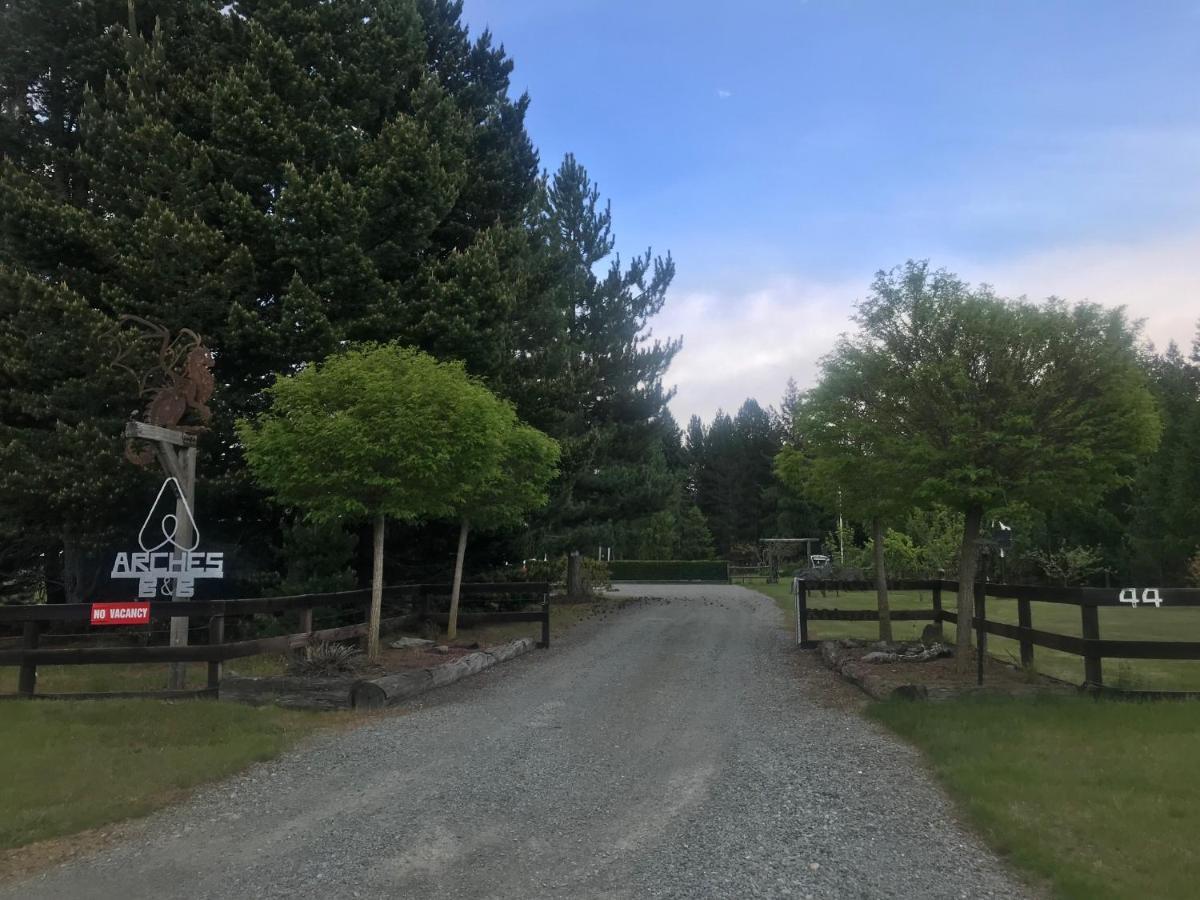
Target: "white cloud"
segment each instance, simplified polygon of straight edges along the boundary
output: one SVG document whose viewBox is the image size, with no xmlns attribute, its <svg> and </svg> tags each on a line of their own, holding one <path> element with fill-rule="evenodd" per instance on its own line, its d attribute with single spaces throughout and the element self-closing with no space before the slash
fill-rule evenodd
<svg viewBox="0 0 1200 900">
<path fill-rule="evenodd" d="M 719 407 L 733 413 L 747 397 L 754 397 L 764 406 L 778 403 L 789 377 L 795 377 L 802 386 L 813 382 L 818 359 L 831 349 L 838 335 L 847 329 L 852 301 L 864 291 L 862 285 L 816 283 L 780 276 L 761 286 L 726 294 L 695 292 L 675 296 L 654 323 L 655 333 L 662 336 L 684 335 L 684 345 L 668 372 L 665 383 L 677 385 L 678 393 L 670 406 L 682 425 L 694 413 L 708 420 Z"/>
<path fill-rule="evenodd" d="M 1185 349 L 1190 347 L 1200 316 L 1200 231 L 1138 244 L 1095 244 L 1046 252 L 1001 264 L 948 266 L 963 277 L 992 284 L 999 294 L 1009 296 L 1025 295 L 1035 300 L 1054 295 L 1070 301 L 1088 300 L 1108 306 L 1126 306 L 1132 317 L 1145 319 L 1144 335 L 1163 350 L 1172 339 Z"/>
<path fill-rule="evenodd" d="M 731 98 L 733 95 L 733 91 L 726 89 L 717 89 L 715 92 L 717 98 L 723 100 Z"/>
<path fill-rule="evenodd" d="M 819 359 L 833 348 L 838 335 L 849 329 L 853 303 L 867 292 L 874 271 L 865 269 L 859 276 L 838 282 L 821 282 L 785 275 L 766 278 L 737 291 L 676 293 L 653 324 L 657 336 L 684 335 L 684 345 L 664 379 L 679 388 L 671 408 L 682 425 L 693 413 L 709 420 L 718 407 L 733 413 L 746 397 L 754 397 L 763 405 L 778 403 L 789 377 L 794 377 L 802 389 L 814 383 Z M 1089 300 L 1110 306 L 1125 305 L 1133 317 L 1146 319 L 1145 335 L 1162 350 L 1171 339 L 1188 348 L 1200 317 L 1200 232 L 1178 237 L 1135 245 L 1092 245 L 1049 251 L 996 264 L 948 259 L 931 260 L 974 283 L 988 282 L 1002 295 L 1041 299 L 1054 294 L 1070 301 Z"/>
</svg>

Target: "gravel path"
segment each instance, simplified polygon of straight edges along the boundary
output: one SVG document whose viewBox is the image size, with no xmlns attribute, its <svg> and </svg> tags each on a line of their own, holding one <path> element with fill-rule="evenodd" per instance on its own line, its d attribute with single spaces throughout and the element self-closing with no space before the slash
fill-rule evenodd
<svg viewBox="0 0 1200 900">
<path fill-rule="evenodd" d="M 568 640 L 442 691 L 408 715 L 377 718 L 198 793 L 192 801 L 131 826 L 120 845 L 1 891 L 0 898 L 302 897 L 477 898 L 1024 897 L 1029 895 L 952 815 L 947 801 L 921 768 L 914 752 L 836 701 L 840 688 L 791 648 L 770 600 L 740 587 L 646 586 L 641 591 L 664 599 L 634 606 L 574 630 Z"/>
</svg>

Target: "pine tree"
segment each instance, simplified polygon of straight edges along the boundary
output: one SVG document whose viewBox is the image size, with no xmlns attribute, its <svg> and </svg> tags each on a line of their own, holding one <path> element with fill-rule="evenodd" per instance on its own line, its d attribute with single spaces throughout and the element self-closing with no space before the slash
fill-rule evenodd
<svg viewBox="0 0 1200 900">
<path fill-rule="evenodd" d="M 143 476 L 122 459 L 121 426 L 130 409 L 138 400 L 136 385 L 111 366 L 124 345 L 115 323 L 68 289 L 0 265 L 0 527 L 9 570 L 25 570 L 39 557 L 45 558 L 43 573 L 70 601 L 84 601 L 98 580 L 99 570 L 88 557 L 133 513 L 129 502 Z"/>
<path fill-rule="evenodd" d="M 1173 343 L 1163 355 L 1149 359 L 1150 382 L 1163 422 L 1162 440 L 1157 450 L 1142 466 L 1130 493 L 1132 500 L 1128 538 L 1132 555 L 1130 566 L 1133 574 L 1171 585 L 1185 584 L 1189 561 L 1200 547 L 1200 455 L 1200 340 L 1198 336 L 1190 361 Z"/>
<path fill-rule="evenodd" d="M 662 377 L 680 345 L 678 340 L 658 341 L 649 330 L 649 320 L 661 310 L 675 270 L 671 258 L 654 257 L 650 250 L 624 266 L 615 251 L 610 207 L 600 205 L 599 191 L 581 165 L 569 154 L 547 185 L 541 232 L 547 239 L 548 265 L 558 272 L 551 293 L 565 320 L 563 368 L 555 377 L 561 392 L 575 399 L 569 415 L 539 415 L 543 411 L 521 407 L 521 414 L 559 440 L 563 450 L 560 481 L 542 528 L 549 537 L 568 549 L 613 541 L 617 528 L 668 508 L 678 482 L 666 460 L 666 452 L 676 453 L 679 432 L 666 407 L 671 394 L 663 388 Z"/>
<path fill-rule="evenodd" d="M 46 17 L 40 4 L 19 1 L 0 10 L 0 34 L 11 51 L 0 64 L 0 256 L 12 269 L 60 286 L 106 317 L 135 312 L 174 331 L 185 326 L 202 333 L 217 358 L 214 432 L 203 439 L 200 507 L 211 528 L 240 543 L 262 541 L 262 498 L 247 482 L 231 423 L 261 408 L 273 376 L 322 358 L 346 342 L 397 338 L 467 362 L 471 372 L 505 391 L 523 383 L 523 366 L 559 324 L 535 303 L 517 302 L 541 274 L 531 259 L 536 242 L 526 228 L 538 190 L 537 158 L 522 124 L 527 100 L 507 97 L 511 63 L 486 33 L 472 39 L 461 20 L 461 4 L 448 2 L 318 3 L 307 0 L 240 0 L 234 3 L 95 2 L 68 5 L 59 17 Z"/>
</svg>

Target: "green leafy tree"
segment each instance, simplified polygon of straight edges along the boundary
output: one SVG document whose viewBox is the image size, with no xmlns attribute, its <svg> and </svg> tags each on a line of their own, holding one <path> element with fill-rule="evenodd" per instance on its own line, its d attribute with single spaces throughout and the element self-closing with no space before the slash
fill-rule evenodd
<svg viewBox="0 0 1200 900">
<path fill-rule="evenodd" d="M 883 440 L 884 473 L 891 471 L 921 502 L 939 502 L 965 516 L 958 568 L 958 622 L 971 620 L 980 531 L 987 511 L 1018 504 L 1037 509 L 1093 503 L 1132 477 L 1137 461 L 1155 448 L 1161 426 L 1136 353 L 1137 328 L 1128 322 L 1122 310 L 1051 300 L 1041 304 L 1001 299 L 985 287 L 974 289 L 946 271 L 931 272 L 926 263 L 912 263 L 877 276 L 870 296 L 859 305 L 855 319 L 860 333 L 841 342 L 834 358 L 851 361 L 873 393 L 871 426 Z M 970 629 L 958 628 L 958 666 L 969 667 Z"/>
<path fill-rule="evenodd" d="M 282 503 L 300 509 L 312 522 L 372 522 L 374 537 L 373 573 L 368 642 L 368 656 L 378 658 L 382 591 L 385 525 L 388 517 L 404 521 L 457 517 L 478 494 L 479 486 L 494 483 L 500 468 L 512 412 L 457 363 L 441 363 L 421 352 L 391 344 L 347 351 L 277 381 L 270 389 L 271 408 L 255 422 L 241 420 L 237 430 L 254 477 Z"/>
<path fill-rule="evenodd" d="M 917 553 L 915 574 L 921 577 L 944 577 L 945 573 L 956 570 L 962 535 L 962 516 L 942 506 L 935 504 L 925 508 L 914 508 L 908 512 L 902 529 L 911 539 Z"/>
<path fill-rule="evenodd" d="M 494 405 L 491 414 L 499 421 L 495 433 L 498 464 L 493 467 L 479 466 L 461 488 L 456 504 L 460 527 L 447 631 L 448 639 L 456 637 L 459 600 L 468 535 L 472 527 L 481 530 L 498 530 L 522 524 L 526 514 L 544 505 L 549 500 L 548 487 L 555 475 L 559 456 L 558 444 L 540 431 L 518 421 L 511 404 L 494 397 Z"/>
<path fill-rule="evenodd" d="M 1064 586 L 1082 583 L 1087 577 L 1101 571 L 1103 567 L 1103 556 L 1098 548 L 1078 546 L 1068 546 L 1063 544 L 1056 550 L 1039 550 L 1031 554 L 1031 558 L 1041 567 L 1045 575 Z"/>
<path fill-rule="evenodd" d="M 817 497 L 828 506 L 842 508 L 852 517 L 869 523 L 876 585 L 880 641 L 893 640 L 887 583 L 886 522 L 898 520 L 911 506 L 912 498 L 894 436 L 883 416 L 886 389 L 879 361 L 844 340 L 837 351 L 823 360 L 821 381 L 797 406 L 793 415 L 793 441 L 776 456 L 776 473 L 784 483 Z"/>
</svg>

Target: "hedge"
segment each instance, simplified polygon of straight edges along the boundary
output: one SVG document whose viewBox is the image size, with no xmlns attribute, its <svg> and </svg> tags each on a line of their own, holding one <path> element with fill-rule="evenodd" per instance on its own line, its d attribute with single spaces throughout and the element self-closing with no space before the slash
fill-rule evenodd
<svg viewBox="0 0 1200 900">
<path fill-rule="evenodd" d="M 615 560 L 608 563 L 610 577 L 612 581 L 656 582 L 729 582 L 728 563 L 724 561 L 710 560 L 676 561 L 644 560 Z"/>
</svg>

